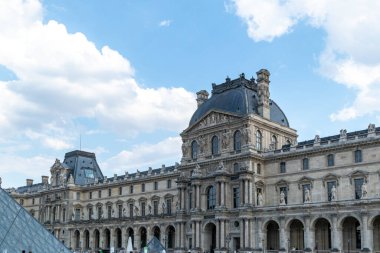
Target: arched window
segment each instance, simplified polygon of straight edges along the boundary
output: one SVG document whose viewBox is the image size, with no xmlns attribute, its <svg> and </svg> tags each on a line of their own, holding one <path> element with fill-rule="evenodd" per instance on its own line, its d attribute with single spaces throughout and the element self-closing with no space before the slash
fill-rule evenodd
<svg viewBox="0 0 380 253">
<path fill-rule="evenodd" d="M 191 145 L 191 155 L 192 159 L 196 159 L 198 154 L 198 145 L 196 141 L 194 140 Z"/>
<path fill-rule="evenodd" d="M 261 151 L 262 149 L 262 133 L 258 130 L 257 129 L 256 136 L 256 150 Z"/>
<path fill-rule="evenodd" d="M 216 155 L 219 154 L 219 138 L 217 136 L 213 136 L 212 139 L 212 155 Z"/>
<path fill-rule="evenodd" d="M 273 147 L 274 151 L 275 150 L 279 147 L 278 146 L 277 138 L 274 134 L 271 139 L 271 143 Z"/>
<path fill-rule="evenodd" d="M 241 151 L 241 133 L 238 129 L 234 134 L 234 151 Z"/>
<path fill-rule="evenodd" d="M 208 189 L 207 194 L 207 209 L 214 209 L 216 204 L 216 191 L 214 186 L 210 186 Z"/>
</svg>

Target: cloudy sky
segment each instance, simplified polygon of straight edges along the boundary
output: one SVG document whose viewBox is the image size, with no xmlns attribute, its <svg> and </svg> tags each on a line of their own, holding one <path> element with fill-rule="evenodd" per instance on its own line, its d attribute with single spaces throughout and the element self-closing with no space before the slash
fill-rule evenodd
<svg viewBox="0 0 380 253">
<path fill-rule="evenodd" d="M 48 175 L 55 158 L 63 160 L 65 152 L 81 148 L 87 151 L 95 152 L 104 174 L 109 176 L 163 165 L 170 165 L 180 161 L 180 132 L 187 127 L 189 119 L 196 107 L 195 92 L 204 89 L 210 91 L 211 83 L 222 83 L 227 75 L 234 79 L 243 72 L 249 77 L 262 67 L 271 71 L 271 96 L 284 110 L 292 127 L 298 130 L 299 141 L 314 138 L 315 133 L 324 136 L 336 134 L 344 128 L 350 131 L 365 129 L 370 122 L 380 125 L 380 47 L 380 2 L 376 0 L 205 0 L 185 1 L 154 0 L 140 1 L 124 0 L 104 1 L 84 0 L 78 1 L 40 0 L 1 0 L 0 5 L 0 173 L 4 187 L 24 185 L 27 177 L 39 182 L 41 174 Z"/>
</svg>

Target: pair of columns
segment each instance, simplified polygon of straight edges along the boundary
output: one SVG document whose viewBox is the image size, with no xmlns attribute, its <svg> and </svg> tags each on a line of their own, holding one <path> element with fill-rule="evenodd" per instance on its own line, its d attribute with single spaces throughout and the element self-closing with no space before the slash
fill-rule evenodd
<svg viewBox="0 0 380 253">
<path fill-rule="evenodd" d="M 241 196 L 240 198 L 241 206 L 252 205 L 253 203 L 253 185 L 252 180 L 243 178 L 240 182 Z"/>
</svg>

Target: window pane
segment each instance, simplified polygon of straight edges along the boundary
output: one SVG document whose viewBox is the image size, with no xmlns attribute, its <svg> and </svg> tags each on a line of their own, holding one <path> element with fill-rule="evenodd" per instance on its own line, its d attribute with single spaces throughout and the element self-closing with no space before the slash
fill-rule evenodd
<svg viewBox="0 0 380 253">
<path fill-rule="evenodd" d="M 362 187 L 364 180 L 363 178 L 359 178 L 354 180 L 355 184 L 355 199 L 361 199 L 362 195 Z"/>
</svg>

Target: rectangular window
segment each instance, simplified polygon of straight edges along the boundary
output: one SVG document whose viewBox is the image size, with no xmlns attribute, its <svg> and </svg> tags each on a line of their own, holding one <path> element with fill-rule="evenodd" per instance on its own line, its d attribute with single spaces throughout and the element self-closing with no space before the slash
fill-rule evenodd
<svg viewBox="0 0 380 253">
<path fill-rule="evenodd" d="M 167 208 L 166 213 L 167 215 L 171 215 L 172 212 L 171 208 L 172 210 L 172 201 L 171 199 L 167 199 L 166 202 L 166 210 Z"/>
<path fill-rule="evenodd" d="M 147 203 L 143 202 L 141 204 L 141 215 L 144 216 L 145 216 L 145 212 L 146 214 L 145 210 L 146 204 Z"/>
<path fill-rule="evenodd" d="M 88 219 L 91 220 L 92 220 L 93 208 L 91 207 L 89 207 L 88 212 Z"/>
<path fill-rule="evenodd" d="M 80 192 L 77 192 L 76 195 L 76 199 L 79 200 L 80 200 Z"/>
<path fill-rule="evenodd" d="M 233 190 L 233 208 L 238 208 L 240 204 L 240 191 L 239 187 L 234 187 Z"/>
<path fill-rule="evenodd" d="M 327 182 L 328 199 L 328 201 L 332 201 L 333 200 L 333 196 L 332 196 L 333 194 L 332 189 L 334 186 L 336 190 L 336 181 L 330 181 L 332 182 Z M 336 196 L 335 197 L 336 199 Z"/>
<path fill-rule="evenodd" d="M 309 159 L 308 158 L 304 158 L 303 160 L 303 164 L 302 169 L 304 170 L 308 170 L 309 168 Z"/>
<path fill-rule="evenodd" d="M 333 154 L 329 154 L 327 157 L 327 166 L 329 167 L 334 166 L 334 155 Z"/>
<path fill-rule="evenodd" d="M 133 218 L 133 210 L 134 206 L 131 202 L 131 204 L 129 204 L 129 217 Z"/>
<path fill-rule="evenodd" d="M 89 192 L 89 199 L 92 199 L 92 192 Z"/>
<path fill-rule="evenodd" d="M 158 214 L 158 205 L 159 203 L 156 199 L 153 203 L 153 213 L 156 217 Z"/>
<path fill-rule="evenodd" d="M 66 220 L 66 209 L 63 209 L 62 214 L 62 221 L 65 222 Z"/>
<path fill-rule="evenodd" d="M 102 194 L 100 193 L 102 193 L 100 189 L 98 192 L 98 198 L 101 198 L 102 196 Z"/>
<path fill-rule="evenodd" d="M 311 187 L 311 185 L 309 184 L 304 184 L 303 186 L 302 184 L 303 194 L 303 202 L 310 202 L 311 200 L 311 195 L 310 197 L 311 191 L 310 193 Z"/>
<path fill-rule="evenodd" d="M 122 195 L 122 187 L 119 187 L 119 195 Z"/>
<path fill-rule="evenodd" d="M 130 185 L 130 194 L 133 194 L 133 185 Z"/>
<path fill-rule="evenodd" d="M 74 217 L 76 221 L 79 221 L 80 219 L 80 209 L 76 208 L 78 209 L 75 209 L 75 217 Z"/>
<path fill-rule="evenodd" d="M 112 194 L 112 189 L 108 189 L 108 196 L 110 197 Z"/>
<path fill-rule="evenodd" d="M 280 193 L 283 192 L 284 194 L 284 196 L 285 204 L 289 203 L 287 201 L 287 187 L 280 187 Z"/>
<path fill-rule="evenodd" d="M 359 179 L 354 179 L 355 187 L 355 199 L 361 199 L 362 195 L 362 186 L 364 182 L 364 179 L 362 178 L 357 178 Z"/>
<path fill-rule="evenodd" d="M 261 174 L 261 165 L 259 162 L 257 165 L 257 174 Z"/>
<path fill-rule="evenodd" d="M 144 182 L 141 186 L 141 192 L 145 192 L 145 184 Z"/>
<path fill-rule="evenodd" d="M 172 181 L 170 179 L 168 180 L 167 181 L 167 187 L 168 189 L 172 187 L 171 186 Z"/>
<path fill-rule="evenodd" d="M 123 217 L 123 209 L 122 211 L 123 207 L 122 205 L 118 205 L 118 217 L 121 218 Z"/>
<path fill-rule="evenodd" d="M 111 206 L 107 206 L 107 209 L 108 219 L 111 219 L 112 215 L 112 207 Z"/>
<path fill-rule="evenodd" d="M 154 182 L 154 190 L 158 190 L 158 182 Z"/>
<path fill-rule="evenodd" d="M 286 173 L 286 163 L 285 162 L 281 162 L 280 165 L 280 173 Z"/>
<path fill-rule="evenodd" d="M 32 201 L 32 205 L 36 204 L 35 203 L 35 198 L 33 198 Z"/>
<path fill-rule="evenodd" d="M 362 151 L 360 150 L 356 150 L 355 153 L 355 163 L 359 163 L 362 162 Z"/>
</svg>

